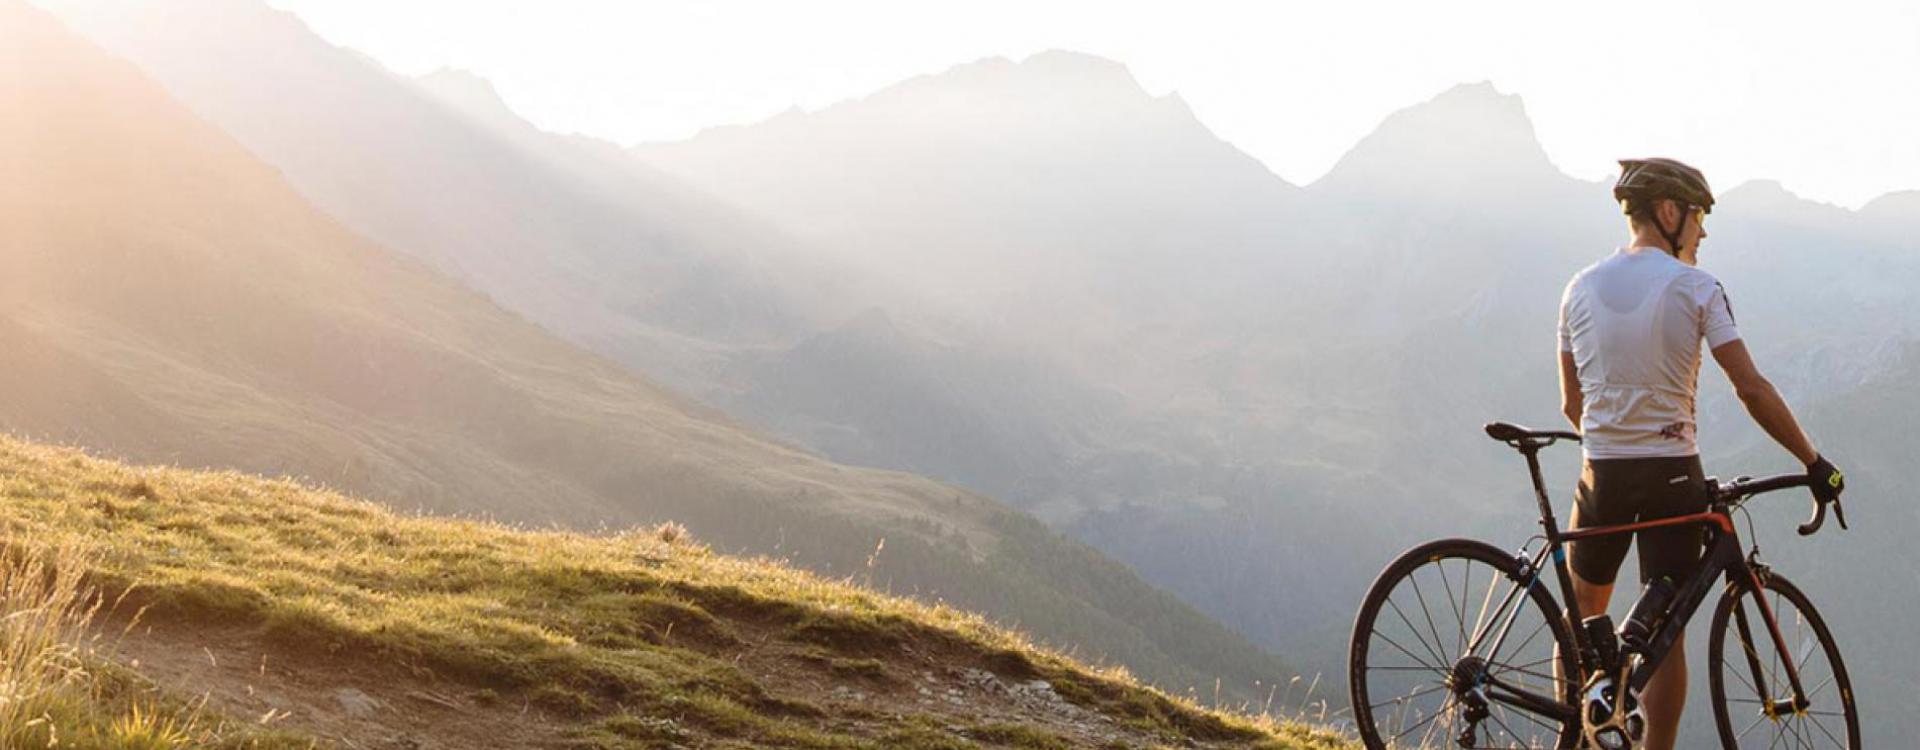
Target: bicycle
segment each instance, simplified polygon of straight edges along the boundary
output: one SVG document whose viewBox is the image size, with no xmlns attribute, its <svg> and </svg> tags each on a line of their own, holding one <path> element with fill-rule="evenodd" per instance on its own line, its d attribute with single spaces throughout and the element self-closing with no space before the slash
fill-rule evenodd
<svg viewBox="0 0 1920 750">
<path fill-rule="evenodd" d="M 1850 681 L 1829 629 L 1801 590 L 1760 561 L 1757 545 L 1745 554 L 1732 517 L 1752 496 L 1809 484 L 1803 474 L 1707 481 L 1711 502 L 1703 513 L 1572 531 L 1558 528 L 1541 474 L 1539 450 L 1560 441 L 1579 442 L 1579 434 L 1492 423 L 1484 428 L 1489 437 L 1517 449 L 1527 460 L 1544 531 L 1511 553 L 1473 539 L 1444 539 L 1416 546 L 1395 559 L 1372 584 L 1356 618 L 1349 654 L 1349 687 L 1355 726 L 1369 750 L 1442 745 L 1469 748 L 1588 747 L 1621 750 L 1639 746 L 1645 727 L 1637 696 L 1717 582 L 1724 578 L 1723 595 L 1713 612 L 1708 650 L 1709 687 L 1716 725 L 1724 748 L 1831 747 L 1859 750 L 1861 734 Z M 1707 551 L 1697 572 L 1668 589 L 1651 584 L 1643 595 L 1617 636 L 1608 615 L 1581 617 L 1564 551 L 1568 541 L 1678 525 L 1705 527 Z M 1797 530 L 1808 537 L 1824 526 L 1828 503 L 1816 501 L 1814 515 Z M 1545 573 L 1558 580 L 1564 613 L 1540 579 Z M 1847 523 L 1837 498 L 1832 504 L 1843 530 Z"/>
</svg>

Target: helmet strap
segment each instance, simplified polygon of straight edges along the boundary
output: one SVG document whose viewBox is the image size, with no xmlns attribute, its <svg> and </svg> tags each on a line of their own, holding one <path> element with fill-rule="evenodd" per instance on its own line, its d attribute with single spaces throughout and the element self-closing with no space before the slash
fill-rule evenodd
<svg viewBox="0 0 1920 750">
<path fill-rule="evenodd" d="M 1656 205 L 1652 213 L 1657 228 L 1668 243 L 1668 252 L 1677 259 L 1680 254 L 1680 238 L 1684 231 L 1687 217 L 1685 210 L 1680 217 L 1678 225 L 1673 231 L 1669 232 L 1664 222 L 1660 217 Z M 1671 201 L 1677 207 L 1681 204 L 1677 201 Z"/>
</svg>

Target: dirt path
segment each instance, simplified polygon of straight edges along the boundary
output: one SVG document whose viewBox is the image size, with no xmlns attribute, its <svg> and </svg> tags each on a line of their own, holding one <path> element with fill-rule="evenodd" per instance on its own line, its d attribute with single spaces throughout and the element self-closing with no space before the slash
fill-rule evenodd
<svg viewBox="0 0 1920 750">
<path fill-rule="evenodd" d="M 115 629 L 104 637 L 113 657 L 182 696 L 206 697 L 210 708 L 231 718 L 297 730 L 350 750 L 466 750 L 470 748 L 564 748 L 565 727 L 535 708 L 522 705 L 483 705 L 475 701 L 479 691 L 397 663 L 369 663 L 363 659 L 326 657 L 326 644 L 316 644 L 315 655 L 301 656 L 284 647 L 263 643 L 253 628 L 230 626 L 207 627 L 144 623 L 123 634 Z"/>
<path fill-rule="evenodd" d="M 429 670 L 355 654 L 329 654 L 329 643 L 300 649 L 261 639 L 256 628 L 236 625 L 198 626 L 156 621 L 123 632 L 125 623 L 102 627 L 109 654 L 182 697 L 206 697 L 210 708 L 229 718 L 296 730 L 349 750 L 445 750 L 578 748 L 569 731 L 580 724 L 529 705 L 521 698 L 434 676 Z M 998 747 L 1005 739 L 982 735 L 996 727 L 1012 725 L 1041 729 L 1080 748 L 1153 747 L 1157 740 L 1110 717 L 1067 702 L 1045 681 L 998 674 L 964 654 L 921 651 L 908 647 L 859 664 L 857 670 L 822 662 L 820 652 L 777 640 L 769 632 L 750 635 L 730 651 L 733 662 L 774 695 L 820 706 L 834 723 L 879 740 L 916 717 L 921 725 L 930 720 L 955 737 L 971 737 L 984 747 Z"/>
</svg>

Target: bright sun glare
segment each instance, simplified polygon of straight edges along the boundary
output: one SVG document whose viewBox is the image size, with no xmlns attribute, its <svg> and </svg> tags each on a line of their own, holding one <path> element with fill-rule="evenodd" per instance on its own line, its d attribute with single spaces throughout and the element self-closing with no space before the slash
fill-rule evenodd
<svg viewBox="0 0 1920 750">
<path fill-rule="evenodd" d="M 419 74 L 450 65 L 490 78 L 513 107 L 545 129 L 585 133 L 625 143 L 684 138 L 705 127 L 754 121 L 796 106 L 810 110 L 870 92 L 901 79 L 987 56 L 1022 57 L 1051 47 L 1080 50 L 1125 62 L 1152 93 L 1179 92 L 1212 129 L 1294 183 L 1311 183 L 1384 116 L 1462 82 L 1484 80 L 1524 98 L 1548 153 L 1568 173 L 1593 180 L 1608 174 L 1617 156 L 1662 153 L 1684 156 L 1719 177 L 1724 188 L 1752 178 L 1777 179 L 1802 196 L 1856 207 L 1887 191 L 1920 188 L 1920 95 L 1920 5 L 1900 1 L 1823 3 L 1679 2 L 1546 3 L 1497 0 L 1467 4 L 1411 2 L 1130 4 L 996 0 L 938 5 L 851 0 L 811 3 L 693 0 L 527 4 L 502 0 L 271 0 L 275 6 L 294 11 L 330 41 L 364 51 L 400 73 Z"/>
</svg>

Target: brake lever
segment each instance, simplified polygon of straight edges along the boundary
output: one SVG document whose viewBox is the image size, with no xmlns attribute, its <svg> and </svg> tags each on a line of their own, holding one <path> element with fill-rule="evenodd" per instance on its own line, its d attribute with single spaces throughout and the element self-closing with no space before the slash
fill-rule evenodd
<svg viewBox="0 0 1920 750">
<path fill-rule="evenodd" d="M 1814 515 L 1807 522 L 1800 525 L 1797 529 L 1800 536 L 1810 536 L 1818 532 L 1823 525 L 1826 517 L 1827 503 L 1816 499 L 1815 505 L 1816 509 Z"/>
<path fill-rule="evenodd" d="M 1845 516 L 1843 507 L 1840 499 L 1836 497 L 1833 503 L 1834 511 L 1836 519 L 1843 530 L 1848 530 L 1848 525 Z"/>
</svg>

